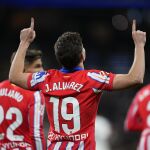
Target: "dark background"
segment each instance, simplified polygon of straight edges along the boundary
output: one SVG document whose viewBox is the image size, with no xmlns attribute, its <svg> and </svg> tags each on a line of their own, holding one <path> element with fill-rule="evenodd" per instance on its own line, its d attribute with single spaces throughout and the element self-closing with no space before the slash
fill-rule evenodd
<svg viewBox="0 0 150 150">
<path fill-rule="evenodd" d="M 10 65 L 10 57 L 12 52 L 17 49 L 19 42 L 19 36 L 20 30 L 30 25 L 30 18 L 34 16 L 35 20 L 36 39 L 30 47 L 40 49 L 43 51 L 43 62 L 45 69 L 52 68 L 59 68 L 54 55 L 53 46 L 59 35 L 66 31 L 76 31 L 80 33 L 83 39 L 83 43 L 87 53 L 87 58 L 84 66 L 88 69 L 94 68 L 116 73 L 127 73 L 132 63 L 134 54 L 134 46 L 131 34 L 131 24 L 134 17 L 137 21 L 137 29 L 139 29 L 147 32 L 147 43 L 145 48 L 146 64 L 146 72 L 143 86 L 139 86 L 127 90 L 112 92 L 105 92 L 102 97 L 100 104 L 98 113 L 104 116 L 111 122 L 113 129 L 113 134 L 111 140 L 111 145 L 113 150 L 132 150 L 136 149 L 137 144 L 140 134 L 138 133 L 128 133 L 124 131 L 123 127 L 125 117 L 129 106 L 136 92 L 142 87 L 150 82 L 150 60 L 149 62 L 150 54 L 149 47 L 150 17 L 149 2 L 141 0 L 142 1 L 114 1 L 110 0 L 100 1 L 93 0 L 73 1 L 72 2 L 67 0 L 62 1 L 58 0 L 54 1 L 19 1 L 0 1 L 0 65 L 0 73 L 1 71 L 0 79 L 1 81 L 8 78 L 8 74 Z M 48 122 L 45 118 L 45 131 L 47 131 Z"/>
</svg>

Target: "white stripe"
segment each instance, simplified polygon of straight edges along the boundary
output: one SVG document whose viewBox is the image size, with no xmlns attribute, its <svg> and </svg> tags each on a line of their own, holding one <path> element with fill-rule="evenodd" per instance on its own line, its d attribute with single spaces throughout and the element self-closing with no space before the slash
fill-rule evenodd
<svg viewBox="0 0 150 150">
<path fill-rule="evenodd" d="M 33 150 L 29 147 L 27 148 L 25 149 L 27 150 Z"/>
<path fill-rule="evenodd" d="M 7 150 L 4 148 L 0 148 L 0 150 Z"/>
<path fill-rule="evenodd" d="M 53 150 L 59 150 L 60 146 L 61 146 L 62 142 L 57 142 Z"/>
<path fill-rule="evenodd" d="M 150 133 L 150 129 L 146 129 L 142 132 L 141 137 L 138 148 L 137 150 L 144 150 L 145 148 L 145 144 L 146 146 L 146 147 L 150 148 L 150 143 L 149 139 L 150 141 L 150 136 L 148 134 Z M 144 143 L 146 142 L 146 144 Z M 146 140 L 147 140 L 148 141 L 146 141 Z M 148 148 L 148 150 L 149 150 L 149 149 Z"/>
<path fill-rule="evenodd" d="M 19 148 L 15 148 L 12 150 L 19 150 Z"/>
<path fill-rule="evenodd" d="M 145 136 L 143 136 L 140 141 L 139 145 L 138 150 L 144 150 L 145 144 Z"/>
<path fill-rule="evenodd" d="M 68 144 L 66 148 L 66 150 L 72 150 L 72 148 L 74 144 L 74 142 L 68 142 Z"/>
<path fill-rule="evenodd" d="M 79 146 L 78 150 L 84 150 L 84 141 L 81 141 Z"/>
<path fill-rule="evenodd" d="M 42 144 L 42 142 L 40 132 L 40 113 L 41 103 L 41 99 L 40 92 L 35 92 L 34 95 L 35 104 L 34 107 L 34 137 L 36 148 L 36 150 L 42 150 L 43 149 Z"/>
<path fill-rule="evenodd" d="M 147 150 L 150 150 L 150 135 L 148 135 L 147 140 Z"/>
<path fill-rule="evenodd" d="M 109 77 L 105 75 L 106 76 L 101 76 L 100 74 L 92 72 L 93 73 L 89 72 L 88 73 L 87 75 L 93 79 L 97 81 L 102 83 L 106 83 L 109 84 L 110 77 Z"/>
<path fill-rule="evenodd" d="M 47 148 L 51 145 L 51 141 L 47 140 Z"/>
</svg>

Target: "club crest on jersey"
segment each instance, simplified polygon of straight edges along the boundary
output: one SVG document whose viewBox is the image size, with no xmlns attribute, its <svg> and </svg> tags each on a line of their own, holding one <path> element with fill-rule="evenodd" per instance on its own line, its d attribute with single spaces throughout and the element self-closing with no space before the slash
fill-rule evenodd
<svg viewBox="0 0 150 150">
<path fill-rule="evenodd" d="M 33 74 L 32 76 L 31 85 L 32 87 L 41 82 L 43 82 L 47 74 L 45 71 L 41 71 L 43 72 L 38 72 Z"/>
<path fill-rule="evenodd" d="M 87 74 L 90 78 L 99 82 L 109 84 L 110 78 L 108 75 L 109 75 L 109 73 L 102 71 L 98 73 L 96 72 L 88 72 L 88 74 Z"/>
</svg>

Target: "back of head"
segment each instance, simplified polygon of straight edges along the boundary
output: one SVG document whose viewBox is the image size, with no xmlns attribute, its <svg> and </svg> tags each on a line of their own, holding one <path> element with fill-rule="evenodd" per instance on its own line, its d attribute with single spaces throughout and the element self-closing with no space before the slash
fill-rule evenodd
<svg viewBox="0 0 150 150">
<path fill-rule="evenodd" d="M 59 63 L 64 67 L 70 69 L 74 68 L 75 67 L 80 63 L 81 59 L 81 55 L 83 47 L 82 40 L 79 33 L 75 32 L 66 32 L 60 36 L 56 42 L 54 47 L 55 51 L 56 58 Z"/>
<path fill-rule="evenodd" d="M 25 65 L 29 65 L 33 63 L 35 60 L 43 58 L 42 57 L 42 51 L 40 50 L 32 49 L 28 49 L 26 53 L 25 60 Z M 12 53 L 10 62 L 12 63 L 13 59 L 14 59 L 16 52 L 16 51 Z"/>
</svg>

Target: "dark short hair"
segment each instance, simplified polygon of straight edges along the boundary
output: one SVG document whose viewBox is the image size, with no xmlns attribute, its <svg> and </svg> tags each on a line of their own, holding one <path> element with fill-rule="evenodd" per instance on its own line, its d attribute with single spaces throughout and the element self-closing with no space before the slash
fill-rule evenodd
<svg viewBox="0 0 150 150">
<path fill-rule="evenodd" d="M 82 41 L 82 39 L 79 33 L 75 32 L 66 32 L 62 34 L 58 39 L 55 44 L 54 48 L 57 61 L 64 67 L 69 68 L 67 69 L 72 69 L 72 68 L 77 66 L 80 63 L 81 59 L 81 54 L 83 46 Z"/>
<path fill-rule="evenodd" d="M 31 64 L 36 60 L 40 58 L 41 60 L 42 56 L 42 51 L 41 50 L 29 49 L 28 49 L 26 53 L 25 60 L 25 65 L 27 65 Z M 11 61 L 10 59 L 11 62 L 11 64 L 15 56 L 16 52 L 17 51 L 13 52 L 11 56 Z"/>
</svg>

